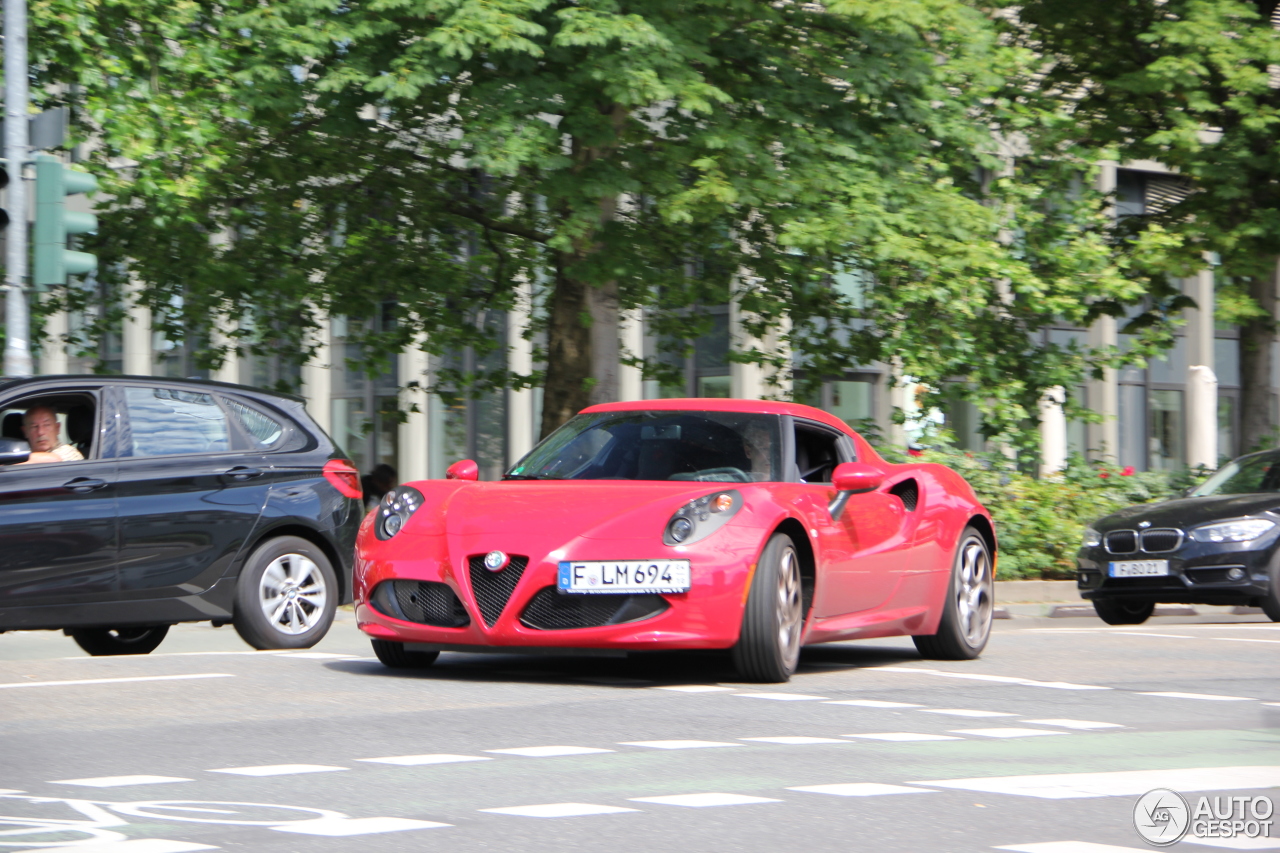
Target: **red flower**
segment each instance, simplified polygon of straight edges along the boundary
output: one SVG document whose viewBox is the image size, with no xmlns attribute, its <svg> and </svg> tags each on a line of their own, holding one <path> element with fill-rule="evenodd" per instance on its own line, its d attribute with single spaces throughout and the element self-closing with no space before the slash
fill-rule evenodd
<svg viewBox="0 0 1280 853">
<path fill-rule="evenodd" d="M 922 451 L 918 449 L 914 448 L 908 448 L 907 453 L 909 456 L 916 457 L 922 457 Z"/>
<path fill-rule="evenodd" d="M 1135 474 L 1135 468 L 1132 466 L 1126 466 L 1121 472 L 1121 476 L 1131 476 Z"/>
<path fill-rule="evenodd" d="M 1104 471 L 1100 472 L 1099 476 L 1104 479 L 1109 478 L 1110 474 L 1108 472 Z"/>
</svg>

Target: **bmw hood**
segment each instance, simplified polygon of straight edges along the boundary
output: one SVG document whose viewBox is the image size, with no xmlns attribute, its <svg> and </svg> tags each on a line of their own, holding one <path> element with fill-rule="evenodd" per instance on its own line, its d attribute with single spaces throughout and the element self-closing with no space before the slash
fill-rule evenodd
<svg viewBox="0 0 1280 853">
<path fill-rule="evenodd" d="M 1261 494 L 1222 495 L 1182 498 L 1155 504 L 1138 505 L 1121 510 L 1101 519 L 1092 526 L 1101 532 L 1132 528 L 1142 521 L 1150 522 L 1150 527 L 1163 527 L 1186 528 L 1215 521 L 1269 513 L 1280 515 L 1280 494 L 1265 493 Z"/>
</svg>

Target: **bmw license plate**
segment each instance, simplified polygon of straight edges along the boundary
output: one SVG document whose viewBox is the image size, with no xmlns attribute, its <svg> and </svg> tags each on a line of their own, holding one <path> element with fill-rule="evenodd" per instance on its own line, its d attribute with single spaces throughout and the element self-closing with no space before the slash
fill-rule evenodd
<svg viewBox="0 0 1280 853">
<path fill-rule="evenodd" d="M 585 594 L 618 593 L 669 593 L 684 592 L 690 590 L 690 560 L 650 560 L 646 561 L 561 561 L 558 567 L 558 588 L 562 593 Z"/>
<path fill-rule="evenodd" d="M 1140 577 L 1163 576 L 1169 575 L 1169 560 L 1142 560 L 1136 561 L 1109 562 L 1109 577 Z"/>
</svg>

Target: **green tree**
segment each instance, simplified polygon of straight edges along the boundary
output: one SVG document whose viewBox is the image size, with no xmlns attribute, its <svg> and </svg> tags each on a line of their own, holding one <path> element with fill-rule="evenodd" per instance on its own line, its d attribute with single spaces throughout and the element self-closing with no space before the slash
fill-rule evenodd
<svg viewBox="0 0 1280 853">
<path fill-rule="evenodd" d="M 1249 449 L 1274 441 L 1271 348 L 1275 338 L 1276 294 L 1280 281 L 1280 101 L 1280 10 L 1275 0 L 1126 0 L 1122 2 L 1029 0 L 1008 15 L 1023 44 L 1044 57 L 1034 82 L 1040 91 L 1059 99 L 1069 120 L 1068 134 L 1073 147 L 1118 159 L 1155 159 L 1184 175 L 1192 192 L 1183 200 L 1136 227 L 1161 229 L 1179 236 L 1156 264 L 1176 276 L 1204 266 L 1204 252 L 1218 252 L 1222 260 L 1218 319 L 1240 324 L 1242 448 Z"/>
</svg>

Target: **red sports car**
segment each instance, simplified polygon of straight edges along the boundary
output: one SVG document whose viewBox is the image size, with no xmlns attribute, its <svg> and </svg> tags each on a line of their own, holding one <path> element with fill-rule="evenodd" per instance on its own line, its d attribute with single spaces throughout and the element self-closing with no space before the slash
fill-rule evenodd
<svg viewBox="0 0 1280 853">
<path fill-rule="evenodd" d="M 588 408 L 541 442 L 498 482 L 477 482 L 477 466 L 467 459 L 451 467 L 447 479 L 403 484 L 387 494 L 360 527 L 354 573 L 356 616 L 381 662 L 392 667 L 430 666 L 441 650 L 477 651 L 516 647 L 626 650 L 729 649 L 743 678 L 785 682 L 795 669 L 802 644 L 910 634 L 923 656 L 944 659 L 974 659 L 987 643 L 993 612 L 994 529 L 989 514 L 960 475 L 939 464 L 889 464 L 841 420 L 808 406 L 764 401 L 685 399 L 605 404 Z"/>
</svg>

